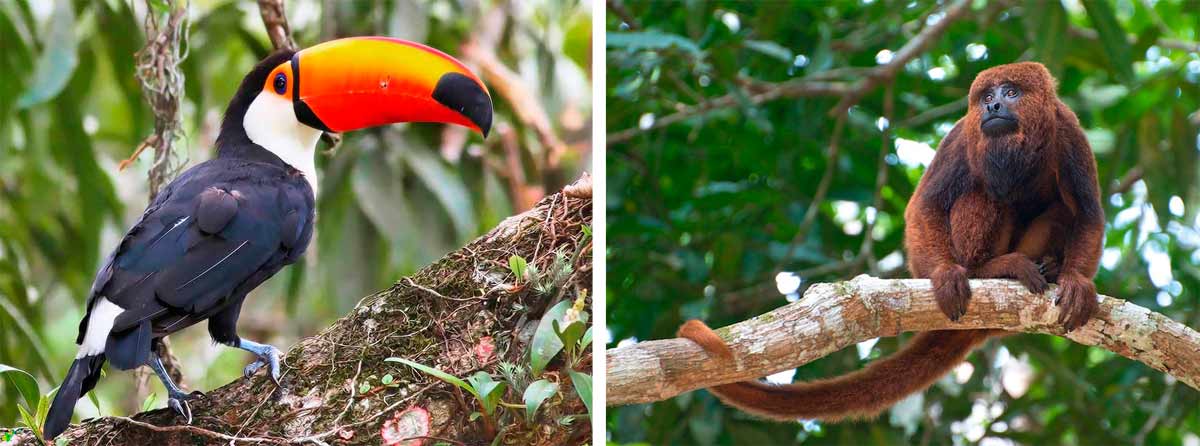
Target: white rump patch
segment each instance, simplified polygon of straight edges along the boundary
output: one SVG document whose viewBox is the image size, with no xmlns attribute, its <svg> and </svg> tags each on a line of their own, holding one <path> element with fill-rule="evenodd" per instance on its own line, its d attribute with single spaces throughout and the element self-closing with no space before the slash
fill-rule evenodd
<svg viewBox="0 0 1200 446">
<path fill-rule="evenodd" d="M 88 322 L 83 341 L 80 347 L 76 359 L 100 354 L 104 352 L 107 339 L 116 318 L 125 310 L 103 297 L 100 297 L 93 306 Z"/>
</svg>

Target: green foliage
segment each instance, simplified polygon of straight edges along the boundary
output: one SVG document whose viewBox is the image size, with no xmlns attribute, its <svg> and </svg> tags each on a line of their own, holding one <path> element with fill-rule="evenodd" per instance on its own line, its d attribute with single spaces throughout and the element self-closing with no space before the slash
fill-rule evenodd
<svg viewBox="0 0 1200 446">
<path fill-rule="evenodd" d="M 517 284 L 523 283 L 527 280 L 528 264 L 526 260 L 521 256 L 513 254 L 509 259 L 509 266 L 510 270 L 513 274 Z"/>
<path fill-rule="evenodd" d="M 535 418 L 535 414 L 545 400 L 558 393 L 558 384 L 544 379 L 541 379 L 530 384 L 526 389 L 522 398 L 525 405 L 526 413 L 526 421 L 532 423 Z"/>
<path fill-rule="evenodd" d="M 577 394 L 587 409 L 590 416 L 592 412 L 592 375 L 572 370 L 567 371 L 571 377 L 573 385 Z"/>
<path fill-rule="evenodd" d="M 530 363 L 533 375 L 539 375 L 556 356 L 565 349 L 566 353 L 566 364 L 570 367 L 577 363 L 584 349 L 591 341 L 591 329 L 588 325 L 589 314 L 582 309 L 587 295 L 581 294 L 575 301 L 565 300 L 556 304 L 546 311 L 535 330 L 530 350 Z"/>
<path fill-rule="evenodd" d="M 474 374 L 467 379 L 473 390 L 472 392 L 480 402 L 485 414 L 490 415 L 494 414 L 497 406 L 507 387 L 507 383 L 494 381 L 490 374 L 481 371 Z"/>
<path fill-rule="evenodd" d="M 48 412 L 52 396 L 57 388 L 44 395 L 40 393 L 38 385 L 34 377 L 27 372 L 4 364 L 0 364 L 0 375 L 4 376 L 5 380 L 11 387 L 16 389 L 23 399 L 21 403 L 16 404 L 16 410 L 19 415 L 21 424 L 35 433 L 40 439 L 41 430 Z"/>
<path fill-rule="evenodd" d="M 1027 58 L 1045 63 L 1059 81 L 1059 96 L 1076 112 L 1096 154 L 1107 220 L 1104 260 L 1095 282 L 1102 293 L 1133 301 L 1193 327 L 1200 327 L 1200 233 L 1196 232 L 1200 193 L 1196 182 L 1200 100 L 1200 53 L 1196 52 L 1200 16 L 1192 2 L 1025 1 L 969 2 L 970 10 L 901 69 L 893 81 L 894 109 L 885 117 L 886 82 L 871 90 L 848 112 L 837 158 L 828 158 L 836 117 L 829 113 L 843 96 L 808 95 L 761 100 L 784 82 L 820 82 L 852 87 L 911 40 L 944 6 L 931 1 L 762 2 L 663 2 L 631 0 L 609 3 L 607 59 L 607 279 L 608 329 L 613 342 L 668 338 L 685 319 L 700 318 L 720 327 L 786 304 L 775 283 L 776 272 L 794 272 L 802 290 L 811 283 L 849 279 L 861 273 L 904 278 L 903 210 L 934 148 L 966 110 L 966 90 L 979 70 Z M 864 423 L 770 423 L 727 408 L 705 391 L 693 392 L 656 404 L 609 408 L 607 422 L 614 444 L 975 444 L 983 436 L 1025 444 L 1177 444 L 1200 430 L 1200 393 L 1140 364 L 1049 336 L 1011 336 L 989 344 L 970 359 L 974 371 L 967 380 L 945 379 L 925 394 L 918 411 L 930 417 L 885 416 Z M 895 350 L 908 339 L 883 339 L 862 354 L 852 348 L 796 369 L 795 381 L 845 374 Z M 817 202 L 818 183 L 828 167 L 834 169 L 827 197 Z M 810 208 L 817 211 L 808 235 L 793 243 Z M 1014 370 L 1026 371 L 1027 392 L 1013 390 Z M 882 147 L 886 178 L 875 202 Z"/>
<path fill-rule="evenodd" d="M 590 8 L 577 1 L 547 2 L 528 14 L 507 14 L 520 10 L 500 3 L 462 4 L 449 0 L 405 0 L 381 2 L 329 2 L 298 0 L 286 4 L 294 39 L 301 47 L 349 35 L 386 35 L 424 42 L 461 58 L 460 46 L 478 32 L 483 18 L 504 7 L 504 27 L 490 52 L 522 80 L 549 116 L 552 129 L 571 147 L 556 167 L 546 163 L 548 151 L 534 128 L 520 119 L 510 101 L 493 88 L 496 134 L 485 140 L 422 123 L 348 134 L 337 149 L 317 156 L 321 175 L 316 234 L 308 257 L 259 288 L 246 307 L 242 327 L 289 344 L 299 336 L 313 333 L 350 309 L 364 295 L 387 286 L 476 237 L 522 207 L 514 198 L 516 189 L 554 191 L 577 176 L 585 161 L 574 148 L 587 146 L 588 131 L 564 127 L 556 117 L 571 111 L 590 121 Z M 123 172 L 115 167 L 149 135 L 155 119 L 142 94 L 135 71 L 135 54 L 144 46 L 143 1 L 0 0 L 0 170 L 0 362 L 20 366 L 43 383 L 57 383 L 70 360 L 81 311 L 98 267 L 147 204 L 147 172 L 153 160 L 148 151 Z M 187 167 L 210 158 L 223 110 L 245 72 L 272 49 L 253 1 L 174 2 L 190 8 L 185 43 L 182 141 L 177 141 L 177 153 Z M 218 368 L 190 363 L 210 344 L 202 330 L 188 330 L 172 338 L 176 354 L 183 360 L 186 383 L 197 388 L 212 388 L 240 376 L 240 354 L 221 353 Z M 129 398 L 128 383 L 105 379 L 91 395 L 119 416 L 141 409 L 141 398 Z M 19 392 L 0 385 L 0 426 L 17 421 Z M 501 144 L 501 130 L 515 142 L 518 172 L 510 168 L 508 151 Z M 149 10 L 162 15 L 170 7 L 168 1 L 152 0 Z M 81 403 L 80 415 L 96 415 Z M 287 327 L 265 321 L 288 320 Z"/>
<path fill-rule="evenodd" d="M 570 301 L 564 300 L 551 307 L 542 317 L 534 334 L 530 349 L 530 360 L 531 370 L 534 375 L 539 375 L 545 367 L 563 348 L 562 340 L 557 336 L 553 328 L 553 324 L 564 316 L 566 311 L 572 306 Z"/>
<path fill-rule="evenodd" d="M 36 379 L 32 375 L 25 371 L 2 364 L 0 364 L 0 375 L 4 376 L 6 382 L 18 391 L 23 398 L 27 407 L 36 407 L 40 394 Z"/>
</svg>

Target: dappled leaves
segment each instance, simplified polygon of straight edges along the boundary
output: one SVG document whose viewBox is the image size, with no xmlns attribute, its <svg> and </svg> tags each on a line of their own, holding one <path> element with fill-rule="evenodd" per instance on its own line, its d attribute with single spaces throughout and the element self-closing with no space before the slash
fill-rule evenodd
<svg viewBox="0 0 1200 446">
<path fill-rule="evenodd" d="M 1198 32 L 1196 14 L 1187 2 L 1052 2 L 1048 1 L 970 2 L 971 10 L 896 75 L 893 119 L 884 120 L 884 87 L 869 91 L 848 113 L 838 157 L 827 156 L 836 117 L 828 115 L 841 96 L 814 96 L 756 102 L 748 99 L 790 81 L 855 85 L 872 68 L 886 62 L 945 7 L 931 2 L 772 2 L 769 7 L 748 2 L 680 3 L 668 6 L 650 1 L 614 2 L 608 15 L 608 133 L 630 135 L 628 140 L 610 144 L 608 155 L 608 321 L 612 340 L 669 338 L 685 318 L 704 318 L 715 327 L 756 315 L 786 302 L 774 283 L 778 271 L 797 271 L 801 290 L 813 282 L 845 280 L 876 267 L 882 275 L 904 277 L 903 210 L 935 146 L 969 106 L 962 99 L 979 70 L 1022 59 L 1045 62 L 1059 81 L 1060 97 L 1076 112 L 1096 153 L 1108 222 L 1104 260 L 1097 278 L 1098 290 L 1154 309 L 1193 327 L 1200 325 L 1200 288 L 1197 167 L 1200 96 L 1200 55 L 1181 49 Z M 873 444 L 976 442 L 982 434 L 1029 444 L 1176 443 L 1200 427 L 1200 395 L 1126 359 L 1050 337 L 1014 336 L 992 344 L 971 358 L 974 372 L 960 382 L 949 378 L 925 394 L 921 409 L 929 417 L 883 417 L 867 424 L 765 423 L 726 408 L 704 391 L 653 404 L 609 409 L 609 422 L 614 441 L 659 444 L 768 444 L 772 443 Z M 886 338 L 860 356 L 852 348 L 797 369 L 795 380 L 812 380 L 852 371 L 904 343 Z M 1024 355 L 1035 372 L 1027 393 L 1018 398 L 1002 394 L 1002 363 Z M 880 145 L 888 149 L 879 209 L 873 208 Z M 819 210 L 809 235 L 790 247 L 807 209 Z M 826 200 L 813 200 L 825 169 L 835 169 Z M 663 127 L 655 123 L 682 110 L 701 110 Z M 731 104 L 705 110 L 715 98 L 736 97 Z M 874 239 L 864 261 L 859 255 L 867 235 Z M 650 42 L 644 36 L 669 36 Z"/>
</svg>

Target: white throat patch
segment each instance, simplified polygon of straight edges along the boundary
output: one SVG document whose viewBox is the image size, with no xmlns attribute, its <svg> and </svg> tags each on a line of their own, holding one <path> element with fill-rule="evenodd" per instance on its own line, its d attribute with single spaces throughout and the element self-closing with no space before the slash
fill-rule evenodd
<svg viewBox="0 0 1200 446">
<path fill-rule="evenodd" d="M 260 92 L 252 102 L 247 110 L 242 124 L 250 140 L 272 152 L 286 163 L 301 172 L 309 183 L 315 196 L 318 190 L 318 184 L 315 163 L 315 150 L 321 131 L 300 123 L 295 115 L 292 102 L 284 97 L 267 92 Z"/>
</svg>

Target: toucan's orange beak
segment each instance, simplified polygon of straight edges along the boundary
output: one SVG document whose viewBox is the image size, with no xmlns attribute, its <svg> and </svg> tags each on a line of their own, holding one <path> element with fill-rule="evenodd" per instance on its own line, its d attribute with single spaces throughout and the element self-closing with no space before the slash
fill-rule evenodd
<svg viewBox="0 0 1200 446">
<path fill-rule="evenodd" d="M 326 131 L 341 132 L 399 122 L 437 122 L 458 124 L 472 129 L 486 136 L 492 123 L 492 105 L 490 95 L 481 81 L 459 61 L 437 50 L 421 44 L 387 37 L 354 37 L 329 41 L 297 52 L 290 61 L 280 65 L 267 80 L 266 88 L 278 88 L 279 84 L 273 84 L 277 72 L 290 74 L 295 83 L 285 82 L 283 94 L 290 93 L 298 119 L 306 125 Z"/>
</svg>

